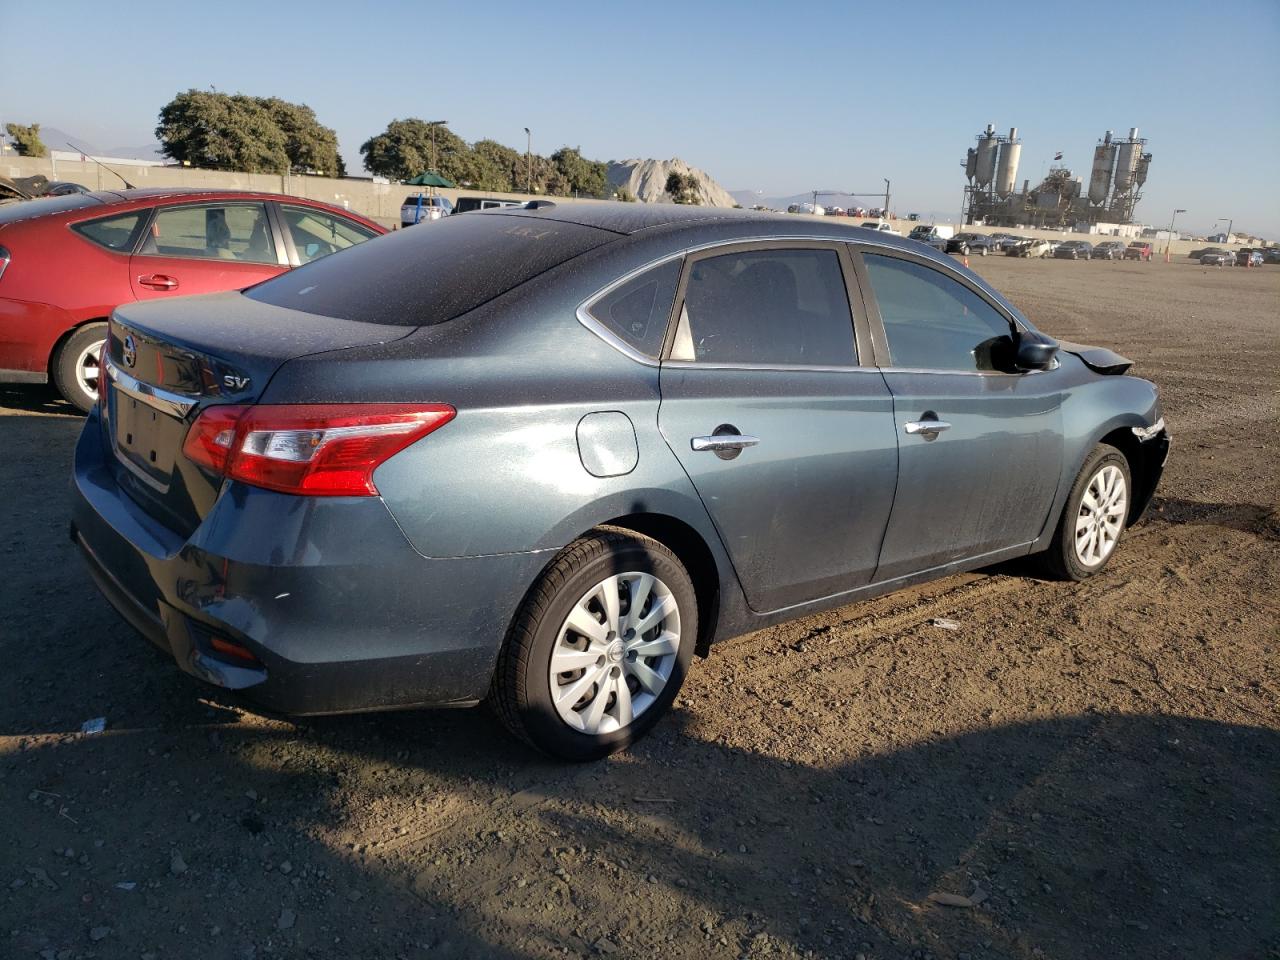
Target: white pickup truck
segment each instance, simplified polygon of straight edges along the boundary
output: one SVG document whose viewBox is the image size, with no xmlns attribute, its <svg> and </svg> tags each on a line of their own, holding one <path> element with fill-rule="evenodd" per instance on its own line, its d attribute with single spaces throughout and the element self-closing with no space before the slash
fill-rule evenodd
<svg viewBox="0 0 1280 960">
<path fill-rule="evenodd" d="M 860 226 L 865 229 L 869 229 L 898 236 L 902 235 L 900 231 L 894 229 L 888 221 L 878 220 L 863 222 Z"/>
</svg>

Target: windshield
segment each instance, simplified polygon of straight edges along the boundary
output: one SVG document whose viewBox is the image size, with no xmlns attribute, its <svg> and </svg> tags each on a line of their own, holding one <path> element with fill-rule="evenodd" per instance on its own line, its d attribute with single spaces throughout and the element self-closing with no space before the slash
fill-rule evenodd
<svg viewBox="0 0 1280 960">
<path fill-rule="evenodd" d="M 400 231 L 358 245 L 277 276 L 245 292 L 250 298 L 273 305 L 348 320 L 402 326 L 430 325 L 447 321 L 517 287 L 541 273 L 613 239 L 617 234 L 582 225 L 494 213 L 443 219 L 429 229 Z"/>
</svg>

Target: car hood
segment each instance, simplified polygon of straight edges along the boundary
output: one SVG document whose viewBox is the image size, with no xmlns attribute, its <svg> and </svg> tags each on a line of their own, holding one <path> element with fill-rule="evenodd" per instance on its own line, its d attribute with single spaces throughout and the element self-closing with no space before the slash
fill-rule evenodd
<svg viewBox="0 0 1280 960">
<path fill-rule="evenodd" d="M 1106 348 L 1063 341 L 1059 341 L 1060 350 L 1076 356 L 1084 362 L 1086 366 L 1098 373 L 1109 375 L 1122 375 L 1133 365 L 1132 361 Z"/>
</svg>

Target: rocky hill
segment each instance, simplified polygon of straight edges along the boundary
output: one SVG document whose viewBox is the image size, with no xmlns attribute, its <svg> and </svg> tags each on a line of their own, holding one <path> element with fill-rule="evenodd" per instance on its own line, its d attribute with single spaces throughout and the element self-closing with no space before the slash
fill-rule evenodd
<svg viewBox="0 0 1280 960">
<path fill-rule="evenodd" d="M 737 202 L 724 188 L 703 171 L 692 167 L 677 157 L 670 160 L 636 159 L 609 162 L 607 174 L 610 185 L 615 188 L 624 188 L 639 200 L 646 202 L 671 202 L 671 198 L 665 191 L 665 185 L 670 173 L 692 174 L 698 181 L 697 193 L 701 204 L 707 206 L 732 207 Z"/>
</svg>

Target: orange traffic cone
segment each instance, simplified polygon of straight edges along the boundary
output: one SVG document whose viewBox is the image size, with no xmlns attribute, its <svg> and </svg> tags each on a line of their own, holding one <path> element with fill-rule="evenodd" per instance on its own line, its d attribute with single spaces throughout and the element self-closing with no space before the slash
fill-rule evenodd
<svg viewBox="0 0 1280 960">
<path fill-rule="evenodd" d="M 966 254 L 963 258 L 963 264 L 967 269 L 969 266 L 969 259 L 967 255 Z"/>
</svg>

